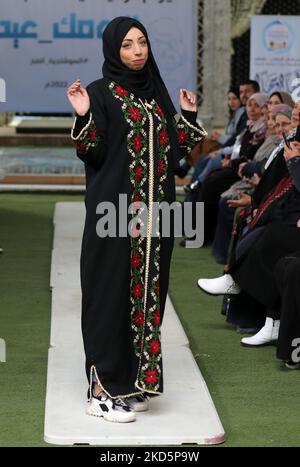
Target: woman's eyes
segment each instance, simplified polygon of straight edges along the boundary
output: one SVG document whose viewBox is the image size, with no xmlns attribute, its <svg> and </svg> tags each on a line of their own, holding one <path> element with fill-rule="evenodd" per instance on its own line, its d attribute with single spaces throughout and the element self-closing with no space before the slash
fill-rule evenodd
<svg viewBox="0 0 300 467">
<path fill-rule="evenodd" d="M 128 43 L 122 45 L 123 48 L 127 48 L 127 49 L 131 47 L 132 44 Z M 147 42 L 146 41 L 142 41 L 138 43 L 142 46 L 146 46 L 147 44 Z"/>
</svg>

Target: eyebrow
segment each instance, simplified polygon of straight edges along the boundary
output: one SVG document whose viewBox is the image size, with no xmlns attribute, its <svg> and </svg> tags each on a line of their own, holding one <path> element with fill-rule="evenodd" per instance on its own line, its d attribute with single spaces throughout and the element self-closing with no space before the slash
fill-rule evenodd
<svg viewBox="0 0 300 467">
<path fill-rule="evenodd" d="M 126 41 L 132 42 L 134 41 L 130 39 L 126 39 L 126 37 L 123 41 L 123 42 Z M 138 40 L 142 39 L 146 39 L 145 36 L 142 36 L 138 38 Z"/>
</svg>

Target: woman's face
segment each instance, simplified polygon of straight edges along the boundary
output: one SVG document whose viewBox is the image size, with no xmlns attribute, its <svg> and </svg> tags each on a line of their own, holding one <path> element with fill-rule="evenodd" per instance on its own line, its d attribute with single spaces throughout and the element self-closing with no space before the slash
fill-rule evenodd
<svg viewBox="0 0 300 467">
<path fill-rule="evenodd" d="M 270 98 L 268 102 L 268 110 L 270 111 L 274 105 L 277 105 L 282 103 L 282 102 L 277 94 L 275 94 L 271 97 Z"/>
<path fill-rule="evenodd" d="M 228 94 L 228 102 L 229 108 L 233 111 L 235 111 L 240 108 L 241 104 L 240 100 L 239 99 L 234 93 L 230 92 Z"/>
<path fill-rule="evenodd" d="M 142 32 L 138 28 L 132 27 L 129 31 L 123 40 L 121 45 L 120 52 L 120 57 L 122 62 L 130 69 L 136 71 L 143 69 L 147 61 L 148 57 L 148 46 L 146 38 Z"/>
<path fill-rule="evenodd" d="M 250 98 L 247 103 L 247 113 L 249 120 L 254 121 L 256 121 L 263 116 L 263 112 L 261 107 L 258 105 L 256 101 Z"/>
<path fill-rule="evenodd" d="M 292 124 L 292 125 L 294 128 L 298 126 L 300 122 L 299 122 L 300 104 L 300 100 L 299 102 L 295 104 L 292 114 L 292 120 L 291 118 Z"/>
<path fill-rule="evenodd" d="M 283 132 L 287 134 L 291 131 L 292 127 L 291 125 L 291 121 L 287 116 L 280 114 L 275 117 L 276 123 L 276 133 L 278 137 L 282 138 L 283 136 Z"/>
<path fill-rule="evenodd" d="M 271 136 L 272 133 L 272 135 L 276 133 L 276 123 L 275 116 L 271 113 L 273 112 L 269 112 L 268 114 L 267 121 L 268 131 Z"/>
</svg>

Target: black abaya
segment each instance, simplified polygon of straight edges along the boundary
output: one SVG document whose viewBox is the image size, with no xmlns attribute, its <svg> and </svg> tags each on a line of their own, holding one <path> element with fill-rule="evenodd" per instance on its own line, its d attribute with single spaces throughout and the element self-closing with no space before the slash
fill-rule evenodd
<svg viewBox="0 0 300 467">
<path fill-rule="evenodd" d="M 282 360 L 287 361 L 293 361 L 298 364 L 300 355 L 300 297 L 299 293 L 300 287 L 300 251 L 297 252 L 287 255 L 278 262 L 275 269 L 275 275 L 277 284 L 281 297 L 280 320 L 280 327 L 277 345 L 277 357 Z"/>
<path fill-rule="evenodd" d="M 277 262 L 286 255 L 300 248 L 300 229 L 296 227 L 279 223 L 270 223 L 265 229 L 262 235 L 251 248 L 246 255 L 237 262 L 230 271 L 230 273 L 234 279 L 242 289 L 244 291 L 271 310 L 277 310 L 280 306 L 280 296 L 275 277 L 274 270 Z"/>
<path fill-rule="evenodd" d="M 163 382 L 160 331 L 168 287 L 169 273 L 174 237 L 161 238 L 161 224 L 159 229 L 160 235 L 134 238 L 128 235 L 124 237 L 99 237 L 99 221 L 102 215 L 97 207 L 101 202 L 112 203 L 116 208 L 117 218 L 122 211 L 127 225 L 133 216 L 127 213 L 128 204 L 134 202 L 137 209 L 143 201 L 148 209 L 149 215 L 147 219 L 150 223 L 152 215 L 151 203 L 166 201 L 170 203 L 175 201 L 174 163 L 171 153 L 167 119 L 162 109 L 154 99 L 148 101 L 140 99 L 113 81 L 104 78 L 96 81 L 87 87 L 92 111 L 85 117 L 75 119 L 72 135 L 77 144 L 77 155 L 85 162 L 86 176 L 86 216 L 81 256 L 82 316 L 82 328 L 86 358 L 86 370 L 90 385 L 93 375 L 111 398 L 123 397 L 144 392 L 158 394 L 163 391 Z M 204 132 L 196 123 L 196 112 L 183 111 L 180 120 L 174 125 L 183 156 L 202 139 Z M 123 208 L 119 208 L 119 194 L 126 194 L 127 200 Z"/>
</svg>

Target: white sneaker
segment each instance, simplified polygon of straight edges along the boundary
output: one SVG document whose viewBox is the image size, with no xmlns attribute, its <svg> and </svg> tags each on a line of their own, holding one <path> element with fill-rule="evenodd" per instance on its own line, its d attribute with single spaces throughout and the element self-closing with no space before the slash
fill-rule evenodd
<svg viewBox="0 0 300 467">
<path fill-rule="evenodd" d="M 140 412 L 147 411 L 149 408 L 149 404 L 147 398 L 147 397 L 142 394 L 131 396 L 129 397 L 124 399 L 124 402 L 135 412 Z"/>
<path fill-rule="evenodd" d="M 241 291 L 240 287 L 236 284 L 230 274 L 226 274 L 222 276 L 214 279 L 198 279 L 198 286 L 205 292 L 212 295 L 216 295 L 233 294 L 231 295 L 239 294 Z"/>
<path fill-rule="evenodd" d="M 250 337 L 246 337 L 241 339 L 241 345 L 249 347 L 255 347 L 267 345 L 272 343 L 278 340 L 280 321 L 278 320 L 274 320 L 268 316 L 266 319 L 265 325 L 261 328 L 259 332 L 254 335 Z"/>
<path fill-rule="evenodd" d="M 88 407 L 86 413 L 93 416 L 102 417 L 106 420 L 111 422 L 115 422 L 122 423 L 132 422 L 136 420 L 135 414 L 131 407 L 128 406 L 121 398 L 115 399 L 110 398 L 106 393 L 103 392 L 96 396 L 93 394 L 91 399 L 88 403 Z"/>
</svg>

